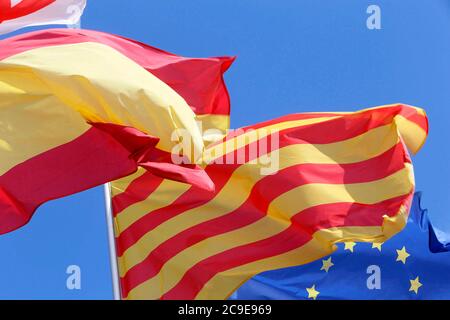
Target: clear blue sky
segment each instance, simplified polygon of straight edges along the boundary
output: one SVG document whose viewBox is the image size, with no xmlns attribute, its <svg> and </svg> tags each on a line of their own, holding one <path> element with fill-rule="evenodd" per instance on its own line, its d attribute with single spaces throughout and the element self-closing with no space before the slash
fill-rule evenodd
<svg viewBox="0 0 450 320">
<path fill-rule="evenodd" d="M 416 172 L 417 189 L 424 191 L 423 201 L 436 225 L 450 233 L 449 209 L 450 205 L 450 152 L 448 147 L 450 116 L 450 6 L 449 0 L 371 0 L 320 0 L 267 1 L 263 0 L 139 0 L 127 1 L 119 0 L 97 1 L 90 0 L 82 21 L 82 28 L 95 29 L 130 37 L 178 54 L 188 56 L 202 56 L 237 55 L 238 59 L 229 71 L 226 77 L 232 100 L 232 126 L 238 127 L 294 112 L 352 110 L 384 104 L 402 102 L 423 107 L 427 111 L 430 122 L 429 140 L 414 161 Z M 112 298 L 102 188 L 97 188 L 80 194 L 48 203 L 41 207 L 30 224 L 15 232 L 0 237 L 0 250 L 2 254 L 0 269 L 0 298 L 45 298 L 68 299 L 88 298 L 107 299 Z M 72 264 L 80 265 L 82 273 L 82 289 L 70 291 L 66 289 L 66 267 Z M 380 5 L 382 13 L 382 30 L 368 30 L 366 26 L 366 8 L 371 4 Z"/>
</svg>

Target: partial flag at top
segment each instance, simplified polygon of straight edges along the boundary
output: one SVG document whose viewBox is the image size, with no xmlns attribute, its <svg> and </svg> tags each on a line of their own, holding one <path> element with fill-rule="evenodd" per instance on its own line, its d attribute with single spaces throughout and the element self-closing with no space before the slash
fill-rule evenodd
<svg viewBox="0 0 450 320">
<path fill-rule="evenodd" d="M 60 24 L 73 25 L 79 22 L 81 16 L 86 5 L 86 0 L 0 0 L 0 34 L 5 34 L 25 27 L 55 24 Z"/>
</svg>

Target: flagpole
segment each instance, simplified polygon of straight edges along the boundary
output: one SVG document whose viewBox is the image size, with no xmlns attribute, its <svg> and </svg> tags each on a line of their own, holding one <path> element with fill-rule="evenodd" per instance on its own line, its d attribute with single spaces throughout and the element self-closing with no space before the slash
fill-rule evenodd
<svg viewBox="0 0 450 320">
<path fill-rule="evenodd" d="M 116 244 L 115 240 L 114 227 L 111 202 L 111 196 L 110 183 L 106 183 L 104 186 L 104 194 L 105 200 L 106 216 L 108 235 L 109 252 L 111 273 L 112 278 L 113 292 L 113 296 L 114 300 L 121 300 L 120 293 L 119 273 L 118 272 Z"/>
</svg>

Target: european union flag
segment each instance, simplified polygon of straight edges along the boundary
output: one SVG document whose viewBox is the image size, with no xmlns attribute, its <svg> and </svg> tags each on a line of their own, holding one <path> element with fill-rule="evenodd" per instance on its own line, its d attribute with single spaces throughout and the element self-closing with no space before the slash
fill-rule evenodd
<svg viewBox="0 0 450 320">
<path fill-rule="evenodd" d="M 433 227 L 427 216 L 427 210 L 422 209 L 420 205 L 421 193 L 416 193 L 414 199 L 408 223 L 404 230 L 385 243 L 381 244 L 363 243 L 354 243 L 350 242 L 338 244 L 339 248 L 335 253 L 318 261 L 302 266 L 281 269 L 262 273 L 249 280 L 232 295 L 231 299 L 450 299 L 450 236 Z"/>
</svg>

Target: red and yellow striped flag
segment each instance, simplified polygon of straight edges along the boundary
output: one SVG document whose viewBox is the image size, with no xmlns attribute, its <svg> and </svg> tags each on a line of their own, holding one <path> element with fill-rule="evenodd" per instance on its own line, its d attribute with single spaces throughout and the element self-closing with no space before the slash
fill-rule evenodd
<svg viewBox="0 0 450 320">
<path fill-rule="evenodd" d="M 308 263 L 334 252 L 336 242 L 350 241 L 383 242 L 400 230 L 405 224 L 414 190 L 413 169 L 407 149 L 414 153 L 418 151 L 426 139 L 428 128 L 426 115 L 422 109 L 398 104 L 346 113 L 312 113 L 291 115 L 249 127 L 228 135 L 223 141 L 207 146 L 206 171 L 215 184 L 215 192 L 203 191 L 195 187 L 156 177 L 147 172 L 140 171 L 132 176 L 113 182 L 112 187 L 116 238 L 123 299 L 225 299 L 245 281 L 260 272 Z M 272 173 L 264 176 L 261 169 L 271 167 Z M 227 163 L 227 157 L 236 161 Z M 273 161 L 277 164 L 274 172 Z"/>
<path fill-rule="evenodd" d="M 229 100 L 222 76 L 232 61 L 232 57 L 197 59 L 180 57 L 121 37 L 93 31 L 58 29 L 30 33 L 0 41 L 0 233 L 8 232 L 25 224 L 39 205 L 46 201 L 74 193 L 134 173 L 139 165 L 159 176 L 213 189 L 212 183 L 202 169 L 194 165 L 175 165 L 171 159 L 172 148 L 178 143 L 171 134 L 179 128 L 191 133 L 193 146 L 201 154 L 204 148 L 202 133 L 197 123 L 198 117 L 211 114 L 214 120 L 210 125 L 228 127 Z"/>
</svg>

